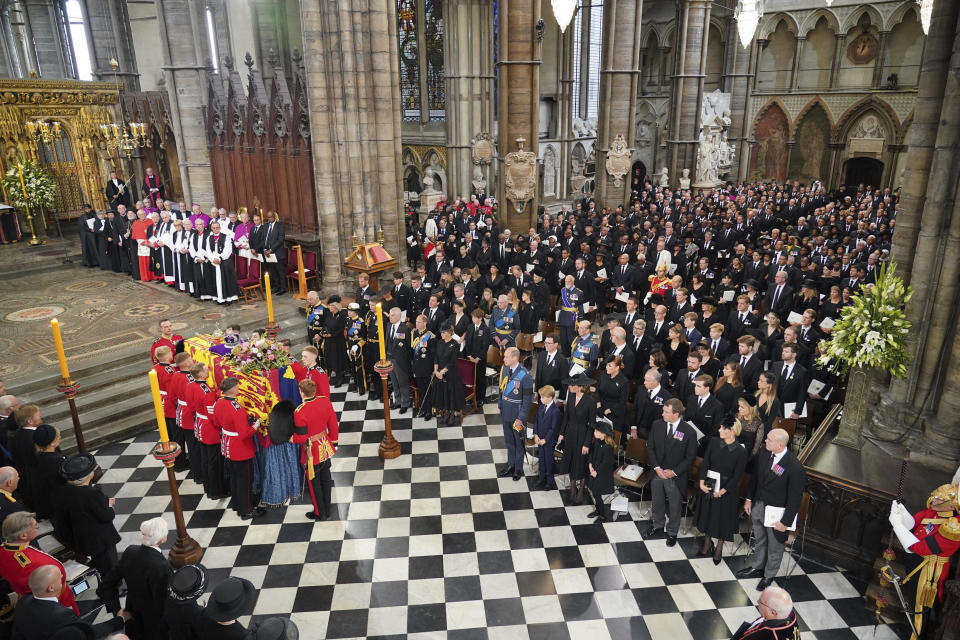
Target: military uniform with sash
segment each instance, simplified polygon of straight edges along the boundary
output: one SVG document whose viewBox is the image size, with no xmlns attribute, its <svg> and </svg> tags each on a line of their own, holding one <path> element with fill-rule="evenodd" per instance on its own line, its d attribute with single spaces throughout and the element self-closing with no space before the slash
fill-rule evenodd
<svg viewBox="0 0 960 640">
<path fill-rule="evenodd" d="M 515 479 L 523 473 L 525 426 L 533 398 L 534 386 L 533 376 L 518 363 L 513 369 L 505 365 L 501 369 L 499 380 L 500 395 L 498 405 L 501 414 L 504 434 L 508 455 L 507 470 L 513 470 Z"/>
<path fill-rule="evenodd" d="M 581 317 L 582 304 L 584 300 L 584 295 L 582 291 L 575 287 L 569 289 L 565 287 L 560 290 L 558 302 L 559 310 L 557 320 L 557 325 L 559 333 L 559 342 L 564 356 L 569 358 L 571 354 L 571 347 L 576 331 L 576 326 Z"/>
<path fill-rule="evenodd" d="M 411 336 L 411 346 L 413 357 L 411 372 L 415 379 L 420 405 L 416 415 L 428 420 L 432 418 L 433 403 L 427 392 L 432 382 L 437 384 L 434 378 L 434 364 L 436 360 L 436 353 L 437 339 L 433 333 L 425 329 L 422 333 L 415 329 Z"/>
<path fill-rule="evenodd" d="M 309 519 L 324 520 L 330 516 L 332 486 L 331 465 L 330 459 L 335 452 L 339 434 L 338 421 L 330 400 L 325 397 L 319 396 L 312 398 L 305 398 L 303 403 L 296 409 L 294 417 L 295 428 L 292 442 L 303 445 L 301 461 L 305 466 L 314 512 L 306 514 Z"/>
<path fill-rule="evenodd" d="M 381 384 L 379 376 L 374 370 L 374 366 L 379 359 L 379 345 L 378 322 L 382 322 L 383 318 L 377 319 L 376 307 L 366 313 L 364 320 L 366 334 L 367 338 L 363 347 L 363 361 L 365 376 L 370 400 L 378 400 L 381 396 Z"/>
<path fill-rule="evenodd" d="M 323 304 L 319 304 L 309 307 L 307 311 L 307 326 L 308 342 L 319 350 L 321 350 L 322 338 L 322 333 L 326 325 L 326 317 L 327 311 Z"/>
<path fill-rule="evenodd" d="M 357 315 L 354 309 L 354 316 L 347 319 L 346 330 L 347 349 L 349 365 L 353 377 L 356 393 L 363 395 L 367 390 L 366 374 L 364 365 L 367 330 L 363 319 Z"/>
<path fill-rule="evenodd" d="M 596 367 L 599 355 L 598 346 L 593 342 L 592 335 L 584 337 L 578 335 L 573 341 L 571 345 L 571 355 L 570 360 L 571 366 L 578 365 L 584 369 L 584 374 L 588 376 L 592 375 Z M 571 376 L 574 375 L 571 371 Z"/>
<path fill-rule="evenodd" d="M 506 339 L 507 343 L 500 348 L 507 348 L 515 346 L 515 341 L 519 331 L 517 314 L 515 309 L 509 306 L 505 311 L 501 310 L 499 306 L 495 306 L 491 313 L 491 325 L 494 330 L 494 336 L 502 340 Z"/>
<path fill-rule="evenodd" d="M 250 416 L 235 398 L 221 397 L 214 405 L 213 425 L 221 431 L 221 454 L 227 461 L 231 474 L 230 482 L 231 496 L 231 505 L 244 520 L 251 516 L 254 509 L 251 487 L 255 448 L 254 439 L 258 422 Z"/>
</svg>

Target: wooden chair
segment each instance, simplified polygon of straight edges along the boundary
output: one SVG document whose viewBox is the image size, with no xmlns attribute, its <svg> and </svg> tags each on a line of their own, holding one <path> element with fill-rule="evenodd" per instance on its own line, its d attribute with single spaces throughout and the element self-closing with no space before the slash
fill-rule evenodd
<svg viewBox="0 0 960 640">
<path fill-rule="evenodd" d="M 692 503 L 701 492 L 699 488 L 699 470 L 703 460 L 702 457 L 697 457 L 691 466 L 688 475 L 688 485 L 681 518 L 682 533 L 688 533 L 690 529 L 690 525 L 683 526 L 683 522 L 689 513 Z"/>
<path fill-rule="evenodd" d="M 261 280 L 261 262 L 254 260 L 250 260 L 246 277 L 242 280 L 238 280 L 238 287 L 242 298 L 245 303 L 252 299 L 257 300 L 262 299 L 263 290 Z"/>
<path fill-rule="evenodd" d="M 555 333 L 556 327 L 555 323 L 547 320 L 540 320 L 538 327 L 538 331 L 544 338 L 549 335 Z M 533 342 L 534 349 L 543 348 L 543 343 L 542 340 L 539 342 Z"/>
<path fill-rule="evenodd" d="M 458 370 L 464 389 L 465 401 L 473 403 L 473 411 L 470 413 L 475 413 L 478 409 L 476 394 L 476 382 L 477 368 L 481 363 L 474 363 L 467 359 L 458 358 L 456 362 Z M 460 421 L 462 425 L 463 417 L 468 414 L 463 407 L 459 412 Z"/>
<path fill-rule="evenodd" d="M 493 368 L 498 370 L 503 364 L 503 353 L 499 347 L 495 345 L 491 345 L 488 350 L 487 357 L 487 364 Z"/>
<path fill-rule="evenodd" d="M 635 438 L 627 441 L 623 463 L 614 471 L 614 479 L 615 485 L 636 494 L 642 503 L 645 489 L 650 483 L 652 471 L 647 463 L 647 439 Z M 644 470 L 636 480 L 625 478 L 620 474 L 627 466 L 627 460 L 631 460 L 644 466 Z"/>
<path fill-rule="evenodd" d="M 777 428 L 785 430 L 788 434 L 791 442 L 794 438 L 797 426 L 797 421 L 795 420 L 783 417 L 776 417 L 772 425 L 775 430 Z"/>
<path fill-rule="evenodd" d="M 804 492 L 797 515 L 797 527 L 796 531 L 790 533 L 784 547 L 789 552 L 788 559 L 793 558 L 794 562 L 793 566 L 788 570 L 787 574 L 788 578 L 800 563 L 798 562 L 804 559 L 805 545 L 805 531 L 808 520 L 809 509 L 811 497 L 809 493 Z M 793 551 L 798 541 L 801 545 L 800 558 L 794 558 L 793 557 Z"/>
</svg>

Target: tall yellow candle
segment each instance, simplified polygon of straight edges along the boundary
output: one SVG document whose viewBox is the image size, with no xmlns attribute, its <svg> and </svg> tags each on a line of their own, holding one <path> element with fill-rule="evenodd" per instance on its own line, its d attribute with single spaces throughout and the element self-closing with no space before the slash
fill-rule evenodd
<svg viewBox="0 0 960 640">
<path fill-rule="evenodd" d="M 58 320 L 54 317 L 50 322 L 61 374 L 62 378 L 65 380 L 69 379 L 69 372 L 64 350 L 61 334 L 60 327 Z"/>
<path fill-rule="evenodd" d="M 379 344 L 379 356 L 381 361 L 386 360 L 386 355 L 382 309 L 382 303 L 378 302 L 376 305 L 377 321 Z"/>
<path fill-rule="evenodd" d="M 28 198 L 23 171 L 23 168 L 21 164 L 18 164 L 18 168 L 19 176 L 21 183 L 24 199 L 28 199 Z"/>
<path fill-rule="evenodd" d="M 150 383 L 151 390 L 161 442 L 167 443 L 169 440 L 160 391 L 157 372 L 152 368 L 148 374 Z"/>
<path fill-rule="evenodd" d="M 272 304 L 272 299 L 270 275 L 269 273 L 265 273 L 264 277 L 267 309 L 268 315 L 268 322 L 274 322 L 274 316 Z"/>
</svg>

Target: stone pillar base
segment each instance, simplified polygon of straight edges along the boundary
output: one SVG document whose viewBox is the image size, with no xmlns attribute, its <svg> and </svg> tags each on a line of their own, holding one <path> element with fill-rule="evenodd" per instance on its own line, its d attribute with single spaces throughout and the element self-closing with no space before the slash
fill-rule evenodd
<svg viewBox="0 0 960 640">
<path fill-rule="evenodd" d="M 832 443 L 858 449 L 862 446 L 862 430 L 867 421 L 867 411 L 871 379 L 870 371 L 860 368 L 851 369 L 847 383 L 845 401 L 838 433 Z"/>
</svg>

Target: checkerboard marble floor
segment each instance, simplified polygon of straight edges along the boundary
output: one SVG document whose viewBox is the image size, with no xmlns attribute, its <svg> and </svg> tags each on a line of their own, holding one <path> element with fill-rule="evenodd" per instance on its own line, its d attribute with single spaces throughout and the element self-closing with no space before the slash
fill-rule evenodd
<svg viewBox="0 0 960 640">
<path fill-rule="evenodd" d="M 649 505 L 631 499 L 629 519 L 597 525 L 587 518 L 592 506 L 565 506 L 558 491 L 531 491 L 535 478 L 528 466 L 526 479 L 496 478 L 496 467 L 507 459 L 496 405 L 485 404 L 483 413 L 467 417 L 461 427 L 442 427 L 393 412 L 394 436 L 402 443 L 403 456 L 383 462 L 377 454 L 383 423 L 382 405 L 351 394 L 333 392 L 334 405 L 340 416 L 340 447 L 333 464 L 335 518 L 317 524 L 307 519 L 309 496 L 252 521 L 242 521 L 222 502 L 208 501 L 197 484 L 180 476 L 180 493 L 189 532 L 206 550 L 202 563 L 208 568 L 211 587 L 230 574 L 249 579 L 261 591 L 252 616 L 290 615 L 306 638 L 551 638 L 706 640 L 728 638 L 741 622 L 756 617 L 757 579 L 737 580 L 733 574 L 746 564 L 746 544 L 716 567 L 710 558 L 697 558 L 696 530 L 682 534 L 678 545 L 668 549 L 663 538 L 645 541 L 640 533 L 649 523 L 640 517 Z M 792 593 L 804 640 L 886 640 L 909 637 L 902 625 L 874 627 L 874 617 L 863 608 L 864 584 L 853 576 L 806 561 L 785 560 L 778 583 Z M 137 543 L 140 522 L 163 513 L 173 526 L 166 472 L 149 454 L 156 434 L 145 435 L 100 449 L 96 458 L 107 471 L 100 484 L 108 496 L 116 496 L 117 526 L 123 538 L 120 546 Z"/>
</svg>

